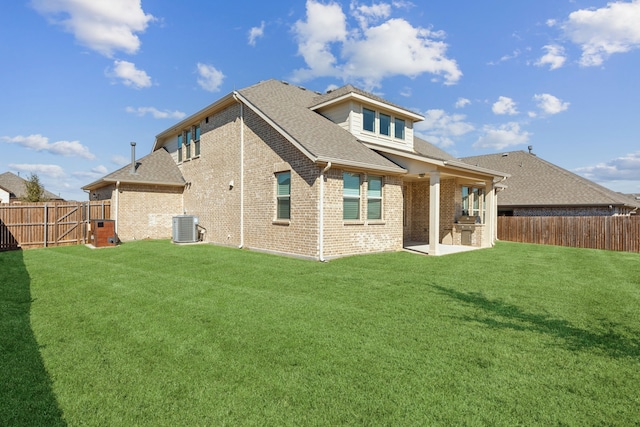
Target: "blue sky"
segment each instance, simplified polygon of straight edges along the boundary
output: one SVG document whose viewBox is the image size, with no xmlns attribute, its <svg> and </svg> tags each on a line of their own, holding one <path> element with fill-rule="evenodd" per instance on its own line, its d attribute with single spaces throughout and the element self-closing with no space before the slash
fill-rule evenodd
<svg viewBox="0 0 640 427">
<path fill-rule="evenodd" d="M 640 0 L 607 2 L 599 0 L 443 1 L 320 1 L 236 2 L 136 0 L 15 0 L 1 2 L 0 23 L 0 172 L 11 171 L 25 177 L 36 172 L 48 190 L 70 200 L 87 200 L 80 188 L 130 161 L 130 141 L 136 141 L 138 158 L 149 153 L 156 135 L 232 91 L 273 77 L 321 92 L 350 83 L 424 115 L 425 121 L 416 125 L 419 135 L 458 157 L 532 149 L 540 157 L 619 192 L 640 193 L 640 7 Z"/>
</svg>

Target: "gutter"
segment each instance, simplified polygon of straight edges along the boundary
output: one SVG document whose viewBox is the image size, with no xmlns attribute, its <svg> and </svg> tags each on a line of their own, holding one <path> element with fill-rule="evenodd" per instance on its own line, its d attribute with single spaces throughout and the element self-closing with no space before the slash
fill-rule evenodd
<svg viewBox="0 0 640 427">
<path fill-rule="evenodd" d="M 244 147 L 245 143 L 244 132 L 244 103 L 239 99 L 237 91 L 234 91 L 232 96 L 235 101 L 239 103 L 240 107 L 240 226 L 240 240 L 239 247 L 241 250 L 244 246 Z"/>
</svg>

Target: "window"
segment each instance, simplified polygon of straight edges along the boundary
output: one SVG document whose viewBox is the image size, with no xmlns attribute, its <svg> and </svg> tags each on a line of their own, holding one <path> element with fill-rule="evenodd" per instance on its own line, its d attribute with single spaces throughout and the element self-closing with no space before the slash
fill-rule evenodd
<svg viewBox="0 0 640 427">
<path fill-rule="evenodd" d="M 366 131 L 375 132 L 375 111 L 365 108 L 363 108 L 363 129 Z"/>
<path fill-rule="evenodd" d="M 462 215 L 466 215 L 480 217 L 481 223 L 485 223 L 485 196 L 482 188 L 462 186 Z"/>
<path fill-rule="evenodd" d="M 277 220 L 286 220 L 290 219 L 290 202 L 291 180 L 291 171 L 281 172 L 276 174 L 277 180 Z"/>
<path fill-rule="evenodd" d="M 372 220 L 378 220 L 382 219 L 382 177 L 378 176 L 369 176 L 368 180 L 367 199 L 367 219 Z"/>
<path fill-rule="evenodd" d="M 183 140 L 183 136 L 184 135 L 180 134 L 178 136 L 178 143 L 177 141 L 178 147 L 178 162 L 182 162 L 182 150 Z"/>
<path fill-rule="evenodd" d="M 360 217 L 360 175 L 358 174 L 347 172 L 343 172 L 343 220 L 358 220 Z"/>
<path fill-rule="evenodd" d="M 405 122 L 403 119 L 395 118 L 394 121 L 394 136 L 395 138 L 404 140 L 405 136 Z"/>
<path fill-rule="evenodd" d="M 191 130 L 187 130 L 185 134 L 185 139 L 186 155 L 186 159 L 190 159 L 191 157 Z"/>
<path fill-rule="evenodd" d="M 195 157 L 200 155 L 200 126 L 198 125 L 199 126 L 195 126 L 194 131 L 195 136 L 194 139 L 194 148 L 195 154 L 194 152 Z"/>
<path fill-rule="evenodd" d="M 390 136 L 391 117 L 388 115 L 381 113 L 379 114 L 380 128 L 380 134 L 383 135 Z"/>
</svg>

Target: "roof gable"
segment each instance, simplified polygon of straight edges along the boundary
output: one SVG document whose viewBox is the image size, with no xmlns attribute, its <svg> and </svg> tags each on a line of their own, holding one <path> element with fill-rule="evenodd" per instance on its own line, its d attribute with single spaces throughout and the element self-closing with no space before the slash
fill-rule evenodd
<svg viewBox="0 0 640 427">
<path fill-rule="evenodd" d="M 507 188 L 500 193 L 499 200 L 500 206 L 639 206 L 628 198 L 558 166 L 544 160 L 535 155 L 522 151 L 511 152 L 469 157 L 462 158 L 461 160 L 472 165 L 504 171 L 512 175 L 505 183 Z"/>
<path fill-rule="evenodd" d="M 27 180 L 24 179 L 10 172 L 7 172 L 0 174 L 0 186 L 9 192 L 11 199 L 20 199 L 26 196 L 26 186 Z M 52 200 L 63 200 L 61 197 L 44 189 L 43 195 L 45 199 Z"/>
<path fill-rule="evenodd" d="M 178 167 L 168 152 L 164 148 L 153 152 L 136 161 L 135 173 L 131 172 L 132 168 L 130 164 L 119 169 L 94 182 L 83 187 L 83 189 L 92 190 L 115 182 L 130 183 L 136 183 L 150 185 L 177 186 L 183 186 L 185 181 Z"/>
</svg>

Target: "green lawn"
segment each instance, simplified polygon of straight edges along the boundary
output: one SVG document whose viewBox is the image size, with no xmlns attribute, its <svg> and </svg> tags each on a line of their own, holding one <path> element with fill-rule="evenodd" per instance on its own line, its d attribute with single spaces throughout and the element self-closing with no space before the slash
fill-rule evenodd
<svg viewBox="0 0 640 427">
<path fill-rule="evenodd" d="M 207 245 L 176 246 L 167 241 L 142 241 L 94 251 L 83 246 L 0 253 L 0 425 L 97 425 L 326 426 L 349 425 L 505 425 L 638 425 L 640 421 L 640 255 L 501 242 L 494 248 L 441 257 L 427 257 L 404 252 L 352 257 L 321 263 Z"/>
</svg>

